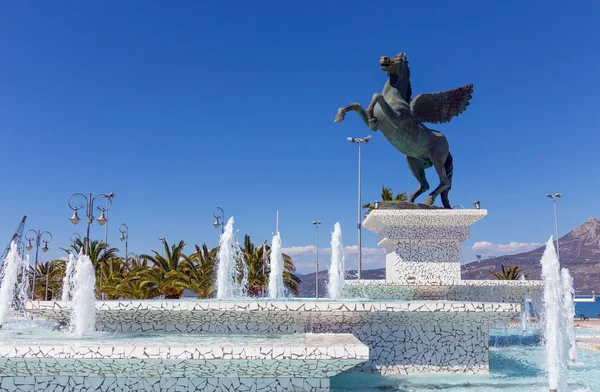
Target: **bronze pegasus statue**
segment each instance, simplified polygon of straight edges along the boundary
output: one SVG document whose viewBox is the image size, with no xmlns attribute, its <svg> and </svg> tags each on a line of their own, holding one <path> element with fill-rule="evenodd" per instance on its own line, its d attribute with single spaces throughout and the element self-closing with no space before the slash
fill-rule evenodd
<svg viewBox="0 0 600 392">
<path fill-rule="evenodd" d="M 352 103 L 339 109 L 334 122 L 342 122 L 348 110 L 357 112 L 368 127 L 373 131 L 380 130 L 392 145 L 405 155 L 409 168 L 419 183 L 419 188 L 409 196 L 408 201 L 413 203 L 417 197 L 429 189 L 424 170 L 433 166 L 439 176 L 440 184 L 429 195 L 424 204 L 432 206 L 437 196 L 441 194 L 442 203 L 445 208 L 451 208 L 448 195 L 451 188 L 453 172 L 453 160 L 446 137 L 442 133 L 428 128 L 422 123 L 444 123 L 465 111 L 472 96 L 473 85 L 469 84 L 455 89 L 441 92 L 419 94 L 411 100 L 410 72 L 405 52 L 393 58 L 385 56 L 380 58 L 381 69 L 390 77 L 385 84 L 382 93 L 375 93 L 366 111 L 357 103 Z"/>
</svg>

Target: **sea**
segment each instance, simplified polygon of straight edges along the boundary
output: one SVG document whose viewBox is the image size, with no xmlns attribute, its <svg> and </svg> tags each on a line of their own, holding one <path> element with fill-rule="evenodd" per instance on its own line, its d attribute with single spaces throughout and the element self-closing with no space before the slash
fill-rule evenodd
<svg viewBox="0 0 600 392">
<path fill-rule="evenodd" d="M 587 317 L 592 318 L 600 318 L 599 313 L 600 315 L 600 298 L 597 298 L 596 302 L 576 302 L 575 305 L 576 313 L 574 318 L 579 319 L 581 314 L 583 314 Z"/>
</svg>

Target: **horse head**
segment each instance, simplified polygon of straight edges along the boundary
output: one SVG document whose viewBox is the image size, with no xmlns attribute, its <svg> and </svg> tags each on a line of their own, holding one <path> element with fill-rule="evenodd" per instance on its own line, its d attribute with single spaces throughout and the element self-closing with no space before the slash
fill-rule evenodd
<svg viewBox="0 0 600 392">
<path fill-rule="evenodd" d="M 382 56 L 379 62 L 382 70 L 389 76 L 390 85 L 399 91 L 406 102 L 410 102 L 412 91 L 410 81 L 410 71 L 405 53 L 401 53 L 394 57 Z"/>
</svg>

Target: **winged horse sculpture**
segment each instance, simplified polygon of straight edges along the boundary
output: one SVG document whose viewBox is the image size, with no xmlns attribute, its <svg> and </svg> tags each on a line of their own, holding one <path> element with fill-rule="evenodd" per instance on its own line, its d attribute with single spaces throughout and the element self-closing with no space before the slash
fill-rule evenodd
<svg viewBox="0 0 600 392">
<path fill-rule="evenodd" d="M 444 208 L 451 208 L 448 196 L 452 184 L 453 168 L 453 160 L 446 137 L 440 132 L 428 128 L 422 123 L 444 123 L 465 111 L 472 96 L 473 85 L 469 84 L 455 89 L 441 92 L 420 94 L 411 100 L 410 72 L 405 52 L 393 58 L 385 56 L 380 58 L 381 69 L 390 77 L 385 84 L 382 93 L 375 93 L 366 111 L 357 103 L 352 103 L 339 109 L 334 122 L 343 122 L 348 111 L 356 111 L 368 127 L 373 131 L 380 130 L 392 145 L 399 151 L 405 155 L 409 168 L 419 183 L 419 187 L 409 196 L 408 201 L 413 203 L 417 197 L 430 188 L 425 175 L 425 169 L 434 166 L 441 182 L 429 195 L 424 204 L 433 205 L 436 198 L 440 193 Z"/>
</svg>

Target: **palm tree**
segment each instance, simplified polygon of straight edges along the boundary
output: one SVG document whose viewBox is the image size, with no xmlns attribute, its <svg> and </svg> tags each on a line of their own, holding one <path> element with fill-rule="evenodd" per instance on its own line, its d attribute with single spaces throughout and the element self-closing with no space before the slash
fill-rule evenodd
<svg viewBox="0 0 600 392">
<path fill-rule="evenodd" d="M 122 296 L 120 291 L 117 287 L 121 284 L 128 272 L 126 263 L 120 258 L 114 257 L 102 263 L 100 267 L 102 272 L 102 281 L 99 287 L 99 291 L 106 294 L 108 300 L 118 299 Z"/>
<path fill-rule="evenodd" d="M 250 236 L 246 235 L 244 239 L 244 246 L 242 249 L 243 256 L 248 266 L 248 295 L 253 296 L 257 296 L 267 290 L 268 284 L 268 277 L 271 270 L 265 266 L 267 260 L 270 260 L 271 252 L 271 247 L 264 243 L 257 248 L 250 239 Z M 284 266 L 283 278 L 285 287 L 294 295 L 299 295 L 298 285 L 302 280 L 294 273 L 296 269 L 289 255 L 283 254 Z"/>
<path fill-rule="evenodd" d="M 384 201 L 406 201 L 406 197 L 407 197 L 405 192 L 400 193 L 395 196 L 390 188 L 383 185 L 382 187 L 381 200 Z M 363 209 L 368 209 L 368 212 L 372 211 L 375 208 L 371 203 L 367 203 L 362 206 Z"/>
<path fill-rule="evenodd" d="M 36 275 L 36 280 L 34 290 L 35 298 L 39 300 L 51 300 L 57 297 L 60 297 L 62 289 L 62 284 L 65 268 L 65 260 L 52 260 L 54 261 L 40 262 L 37 264 Z M 33 276 L 34 267 L 33 266 L 29 268 L 29 276 Z"/>
<path fill-rule="evenodd" d="M 141 265 L 129 271 L 121 283 L 116 286 L 116 290 L 121 298 L 128 299 L 151 299 L 160 295 L 155 285 L 143 285 L 145 275 L 147 275 L 146 270 L 151 268 L 147 266 Z"/>
<path fill-rule="evenodd" d="M 215 288 L 215 280 L 217 269 L 217 255 L 218 247 L 209 250 L 205 242 L 202 247 L 195 245 L 196 252 L 192 253 L 189 257 L 185 258 L 182 266 L 182 270 L 189 280 L 189 289 L 197 294 L 199 298 L 208 298 L 212 296 Z"/>
<path fill-rule="evenodd" d="M 147 290 L 155 290 L 166 298 L 171 299 L 181 298 L 183 290 L 189 287 L 189 280 L 183 269 L 187 266 L 186 261 L 187 256 L 184 255 L 183 250 L 185 243 L 182 239 L 178 244 L 170 247 L 166 241 L 163 241 L 164 247 L 164 256 L 153 250 L 154 255 L 140 255 L 141 258 L 152 262 L 153 266 L 140 272 L 139 276 L 141 279 L 140 286 Z"/>
<path fill-rule="evenodd" d="M 518 266 L 509 266 L 501 265 L 502 272 L 501 273 L 494 271 L 490 269 L 489 272 L 493 275 L 499 280 L 519 280 L 523 272 L 523 270 Z M 525 274 L 524 277 L 528 277 Z"/>
</svg>

